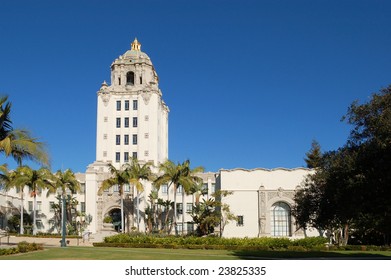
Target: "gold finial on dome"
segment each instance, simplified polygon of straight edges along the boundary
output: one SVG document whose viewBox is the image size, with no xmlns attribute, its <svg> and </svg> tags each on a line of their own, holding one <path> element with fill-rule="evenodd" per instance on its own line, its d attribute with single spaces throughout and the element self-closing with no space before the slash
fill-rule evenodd
<svg viewBox="0 0 391 280">
<path fill-rule="evenodd" d="M 132 43 L 131 46 L 131 50 L 141 51 L 141 45 L 138 41 L 136 37 L 135 39 Z"/>
</svg>

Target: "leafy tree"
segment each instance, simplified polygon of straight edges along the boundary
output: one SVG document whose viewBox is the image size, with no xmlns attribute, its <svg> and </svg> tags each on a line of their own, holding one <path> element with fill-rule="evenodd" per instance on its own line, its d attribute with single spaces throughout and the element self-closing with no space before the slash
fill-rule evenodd
<svg viewBox="0 0 391 280">
<path fill-rule="evenodd" d="M 368 102 L 360 105 L 356 100 L 349 108 L 347 114 L 343 119 L 353 126 L 348 142 L 349 146 L 354 148 L 358 151 L 357 162 L 357 168 L 360 172 L 362 177 L 362 194 L 365 198 L 360 206 L 365 216 L 375 230 L 382 235 L 385 244 L 390 244 L 391 224 L 391 124 L 391 85 L 386 88 L 381 89 L 379 93 L 373 94 Z"/>
<path fill-rule="evenodd" d="M 217 191 L 212 194 L 210 198 L 206 200 L 204 199 L 193 207 L 193 211 L 192 216 L 194 222 L 197 226 L 196 231 L 197 235 L 202 236 L 214 233 L 216 227 L 220 226 L 220 235 L 222 235 L 224 228 L 229 221 L 236 220 L 236 216 L 231 212 L 228 204 L 223 202 L 222 198 L 226 197 L 232 194 L 232 192 L 226 191 Z"/>
<path fill-rule="evenodd" d="M 367 103 L 360 105 L 355 100 L 349 108 L 347 115 L 342 118 L 353 126 L 347 144 L 334 151 L 330 151 L 323 154 L 320 161 L 316 155 L 317 146 L 313 146 L 313 150 L 306 154 L 312 167 L 316 167 L 315 173 L 308 176 L 302 189 L 297 192 L 295 196 L 296 205 L 292 211 L 299 226 L 303 228 L 309 225 L 335 233 L 335 238 L 342 245 L 347 244 L 350 232 L 354 236 L 356 244 L 365 240 L 380 240 L 376 236 L 382 235 L 384 244 L 389 244 L 389 237 L 391 233 L 391 176 L 391 86 L 377 94 L 373 94 L 371 98 Z"/>
</svg>

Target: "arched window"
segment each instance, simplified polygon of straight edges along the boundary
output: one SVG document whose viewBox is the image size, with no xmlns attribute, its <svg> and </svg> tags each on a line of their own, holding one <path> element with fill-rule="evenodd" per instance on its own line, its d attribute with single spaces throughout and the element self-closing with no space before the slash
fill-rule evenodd
<svg viewBox="0 0 391 280">
<path fill-rule="evenodd" d="M 291 210 L 289 205 L 283 202 L 278 202 L 274 204 L 273 204 L 271 208 L 271 216 L 270 214 L 271 222 L 271 235 L 274 236 L 291 236 Z"/>
<path fill-rule="evenodd" d="M 131 71 L 127 73 L 127 80 L 126 84 L 129 85 L 134 85 L 135 76 L 134 72 Z"/>
</svg>

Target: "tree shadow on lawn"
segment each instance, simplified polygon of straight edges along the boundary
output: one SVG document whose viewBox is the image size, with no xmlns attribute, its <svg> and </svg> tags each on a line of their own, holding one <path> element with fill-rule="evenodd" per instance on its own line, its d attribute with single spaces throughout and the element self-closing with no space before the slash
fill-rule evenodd
<svg viewBox="0 0 391 280">
<path fill-rule="evenodd" d="M 333 251 L 334 252 L 318 251 L 308 251 L 304 252 L 292 251 L 253 251 L 239 250 L 237 251 L 232 251 L 232 255 L 233 255 L 241 259 L 248 260 L 260 259 L 269 260 L 279 259 L 306 260 L 327 259 L 334 260 L 332 259 L 341 260 L 353 260 L 357 259 L 364 260 L 391 260 L 391 255 L 384 255 L 380 253 L 373 252 L 373 253 L 366 252 L 350 251 L 339 252 Z"/>
</svg>

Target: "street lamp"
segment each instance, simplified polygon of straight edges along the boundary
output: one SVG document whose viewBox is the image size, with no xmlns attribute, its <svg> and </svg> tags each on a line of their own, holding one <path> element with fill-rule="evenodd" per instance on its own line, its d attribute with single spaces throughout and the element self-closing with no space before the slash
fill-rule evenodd
<svg viewBox="0 0 391 280">
<path fill-rule="evenodd" d="M 66 239 L 65 241 L 66 235 L 66 219 L 65 215 L 66 211 L 66 201 L 64 193 L 62 196 L 62 232 L 61 247 L 66 247 Z"/>
<path fill-rule="evenodd" d="M 70 191 L 68 190 L 64 191 L 62 191 L 62 196 L 61 194 L 62 200 L 62 222 L 62 232 L 61 237 L 62 235 L 61 243 L 61 247 L 65 247 L 67 246 L 66 243 L 66 193 L 68 196 L 68 192 L 70 195 Z"/>
</svg>

